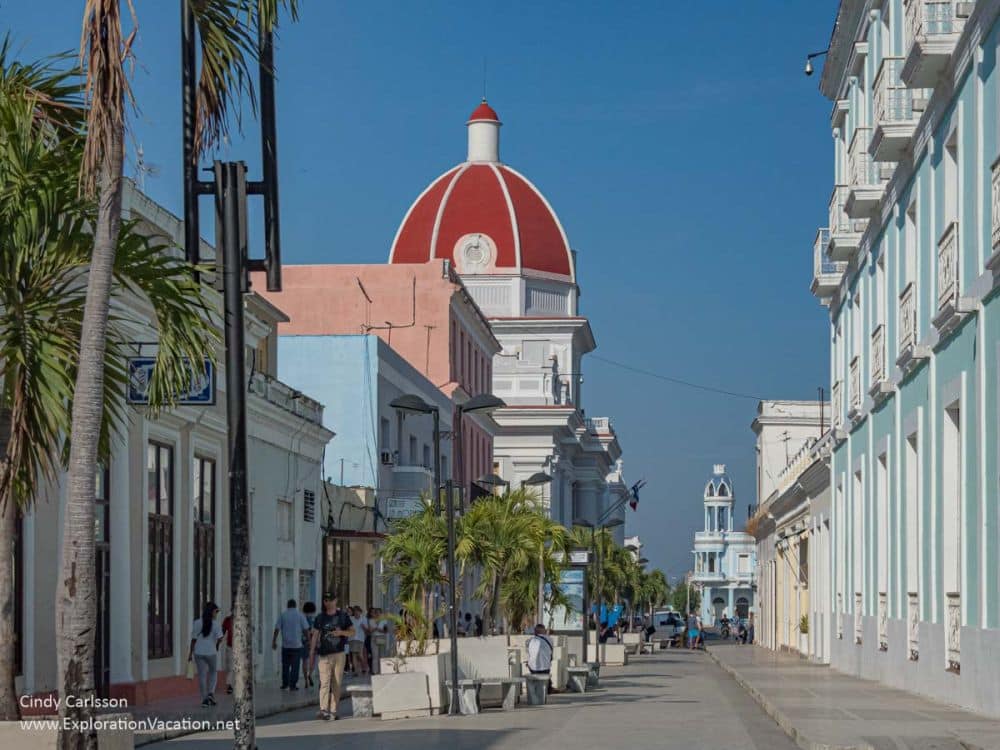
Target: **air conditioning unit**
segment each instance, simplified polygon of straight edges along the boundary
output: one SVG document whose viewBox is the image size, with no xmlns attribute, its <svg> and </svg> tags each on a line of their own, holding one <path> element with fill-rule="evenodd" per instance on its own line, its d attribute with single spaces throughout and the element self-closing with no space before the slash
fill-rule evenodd
<svg viewBox="0 0 1000 750">
<path fill-rule="evenodd" d="M 388 451 L 382 451 L 380 454 L 381 465 L 392 465 L 394 462 L 392 453 Z"/>
</svg>

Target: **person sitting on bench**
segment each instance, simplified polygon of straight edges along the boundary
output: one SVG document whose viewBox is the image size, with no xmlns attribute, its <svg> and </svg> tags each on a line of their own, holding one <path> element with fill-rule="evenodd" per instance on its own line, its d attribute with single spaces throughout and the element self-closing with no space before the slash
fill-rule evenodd
<svg viewBox="0 0 1000 750">
<path fill-rule="evenodd" d="M 527 643 L 527 666 L 531 674 L 551 675 L 551 666 L 554 650 L 552 642 L 547 636 L 547 632 L 544 624 L 537 624 L 534 629 L 534 633 Z"/>
</svg>

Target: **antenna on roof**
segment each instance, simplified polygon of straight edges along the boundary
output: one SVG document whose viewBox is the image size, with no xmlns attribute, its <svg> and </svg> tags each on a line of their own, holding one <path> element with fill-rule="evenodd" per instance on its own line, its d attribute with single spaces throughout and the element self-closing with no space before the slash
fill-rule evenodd
<svg viewBox="0 0 1000 750">
<path fill-rule="evenodd" d="M 483 88 L 482 101 L 485 103 L 487 100 L 487 59 L 484 54 L 483 63 Z"/>
</svg>

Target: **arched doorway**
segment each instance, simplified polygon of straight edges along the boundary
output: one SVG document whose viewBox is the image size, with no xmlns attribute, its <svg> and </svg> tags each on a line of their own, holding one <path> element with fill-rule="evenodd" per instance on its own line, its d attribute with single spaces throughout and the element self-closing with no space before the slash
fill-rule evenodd
<svg viewBox="0 0 1000 750">
<path fill-rule="evenodd" d="M 723 617 L 726 601 L 721 597 L 715 597 L 712 601 L 715 622 L 719 622 Z"/>
<path fill-rule="evenodd" d="M 739 597 L 736 602 L 736 616 L 740 618 L 747 618 L 749 613 L 749 600 L 745 597 Z"/>
</svg>

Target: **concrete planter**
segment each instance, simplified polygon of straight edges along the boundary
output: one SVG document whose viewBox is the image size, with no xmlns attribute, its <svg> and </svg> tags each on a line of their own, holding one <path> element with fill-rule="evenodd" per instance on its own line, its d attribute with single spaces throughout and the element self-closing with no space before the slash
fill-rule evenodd
<svg viewBox="0 0 1000 750">
<path fill-rule="evenodd" d="M 429 692 L 428 676 L 422 672 L 388 673 L 386 663 L 392 660 L 382 660 L 383 673 L 372 675 L 372 705 L 375 714 L 380 715 L 383 720 L 425 717 L 430 715 L 432 710 Z"/>
<path fill-rule="evenodd" d="M 380 665 L 380 675 L 373 675 L 373 691 L 375 687 L 374 677 L 388 677 L 404 674 L 421 674 L 425 676 L 426 680 L 422 688 L 424 696 L 429 702 L 431 713 L 440 713 L 447 705 L 447 698 L 444 687 L 447 673 L 447 655 L 442 652 L 421 656 L 396 657 L 391 659 L 382 659 Z M 375 713 L 379 713 L 377 700 L 375 706 Z"/>
</svg>

